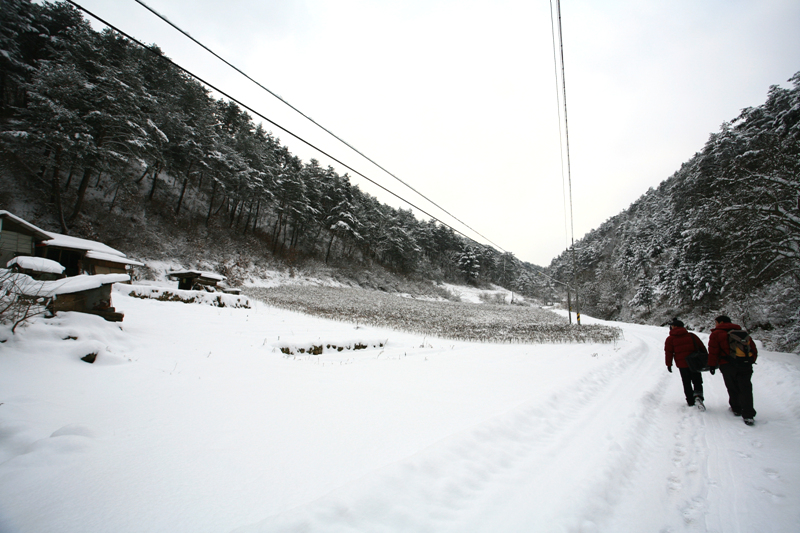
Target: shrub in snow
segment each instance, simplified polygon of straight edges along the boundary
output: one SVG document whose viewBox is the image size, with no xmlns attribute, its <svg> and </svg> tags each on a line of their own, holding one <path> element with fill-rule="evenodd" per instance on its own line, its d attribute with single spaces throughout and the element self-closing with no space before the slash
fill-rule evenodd
<svg viewBox="0 0 800 533">
<path fill-rule="evenodd" d="M 370 348 L 382 348 L 386 344 L 387 340 L 376 340 L 372 341 L 358 340 L 352 341 L 335 341 L 327 342 L 295 343 L 283 342 L 273 345 L 283 353 L 287 355 L 305 354 L 316 355 L 321 355 L 325 350 L 339 352 L 346 350 L 350 351 L 363 350 Z"/>
<path fill-rule="evenodd" d="M 33 317 L 44 313 L 49 298 L 38 295 L 44 283 L 35 281 L 28 275 L 16 273 L 7 269 L 0 269 L 0 324 L 10 325 L 12 334 L 19 325 L 23 324 Z"/>
</svg>

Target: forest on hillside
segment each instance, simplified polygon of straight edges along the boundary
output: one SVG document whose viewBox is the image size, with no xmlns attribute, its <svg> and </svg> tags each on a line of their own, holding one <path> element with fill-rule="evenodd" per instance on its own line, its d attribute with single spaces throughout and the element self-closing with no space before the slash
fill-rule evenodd
<svg viewBox="0 0 800 533">
<path fill-rule="evenodd" d="M 144 48 L 110 30 L 95 31 L 75 8 L 65 2 L 36 4 L 26 0 L 4 0 L 0 20 L 0 143 L 4 172 L 21 181 L 27 191 L 37 191 L 48 213 L 40 223 L 57 232 L 82 235 L 93 231 L 86 213 L 106 213 L 124 223 L 145 212 L 150 220 L 155 215 L 178 227 L 223 230 L 257 240 L 259 252 L 291 263 L 310 258 L 333 265 L 378 265 L 400 275 L 477 284 L 495 283 L 527 295 L 543 295 L 551 291 L 536 268 L 512 256 L 468 239 L 434 220 L 419 221 L 410 210 L 392 208 L 352 185 L 347 174 L 341 175 L 314 160 L 303 162 L 233 102 L 213 98 L 208 89 L 169 61 L 157 47 Z"/>
<path fill-rule="evenodd" d="M 770 87 L 765 104 L 742 110 L 740 115 L 711 135 L 705 146 L 668 179 L 577 242 L 572 249 L 553 260 L 548 271 L 560 279 L 575 280 L 583 312 L 601 318 L 662 324 L 674 316 L 686 316 L 697 328 L 713 325 L 713 318 L 723 312 L 755 330 L 781 350 L 800 352 L 800 71 L 789 80 L 791 88 Z"/>
</svg>

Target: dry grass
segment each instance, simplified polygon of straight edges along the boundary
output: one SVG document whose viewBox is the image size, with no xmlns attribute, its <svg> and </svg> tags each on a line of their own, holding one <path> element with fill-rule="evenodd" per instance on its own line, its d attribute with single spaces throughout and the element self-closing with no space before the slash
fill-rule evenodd
<svg viewBox="0 0 800 533">
<path fill-rule="evenodd" d="M 571 326 L 565 318 L 549 311 L 529 307 L 420 300 L 374 291 L 344 288 L 301 286 L 288 286 L 275 288 L 249 288 L 244 291 L 249 296 L 280 308 L 345 322 L 388 328 L 435 337 L 471 341 L 507 343 L 535 343 L 614 342 L 621 337 L 621 329 L 597 325 Z"/>
</svg>

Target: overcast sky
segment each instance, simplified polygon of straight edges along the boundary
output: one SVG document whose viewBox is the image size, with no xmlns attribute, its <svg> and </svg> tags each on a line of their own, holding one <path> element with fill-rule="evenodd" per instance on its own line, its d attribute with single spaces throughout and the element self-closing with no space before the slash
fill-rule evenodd
<svg viewBox="0 0 800 533">
<path fill-rule="evenodd" d="M 505 250 L 524 260 L 544 266 L 565 249 L 569 237 L 564 198 L 557 95 L 549 0 L 226 0 L 144 0 L 148 4 L 255 79 Z M 770 85 L 790 86 L 786 80 L 800 69 L 800 3 L 796 0 L 564 0 L 562 10 L 575 240 L 602 224 L 673 173 L 706 143 L 708 136 L 746 107 L 763 104 Z M 132 0 L 75 0 L 83 6 L 146 43 L 157 43 L 167 56 L 431 214 L 481 242 L 485 241 L 230 69 Z M 265 124 L 295 155 L 346 171 L 274 126 Z M 395 207 L 409 207 L 351 173 L 351 182 Z"/>
</svg>

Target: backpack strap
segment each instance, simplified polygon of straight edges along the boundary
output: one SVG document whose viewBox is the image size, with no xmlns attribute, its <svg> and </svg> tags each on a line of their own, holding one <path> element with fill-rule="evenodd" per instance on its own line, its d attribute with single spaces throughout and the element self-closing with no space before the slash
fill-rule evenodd
<svg viewBox="0 0 800 533">
<path fill-rule="evenodd" d="M 696 334 L 690 332 L 695 350 L 703 352 L 707 354 L 707 350 L 705 346 Z"/>
</svg>

